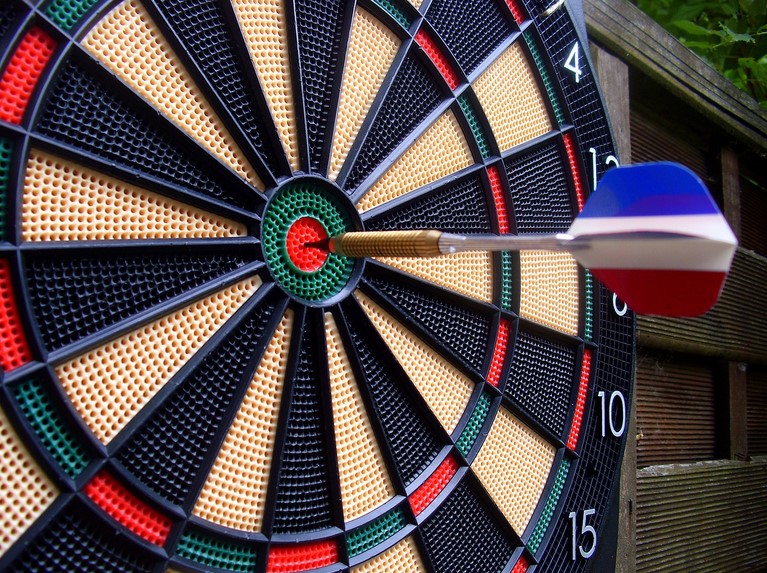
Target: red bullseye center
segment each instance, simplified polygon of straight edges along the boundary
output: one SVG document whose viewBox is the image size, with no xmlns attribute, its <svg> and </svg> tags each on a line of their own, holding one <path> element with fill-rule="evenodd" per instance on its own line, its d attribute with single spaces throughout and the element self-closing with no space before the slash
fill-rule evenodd
<svg viewBox="0 0 767 573">
<path fill-rule="evenodd" d="M 289 228 L 286 238 L 286 249 L 290 260 L 296 268 L 304 272 L 314 272 L 320 269 L 328 257 L 328 251 L 318 247 L 309 245 L 329 238 L 327 232 L 323 225 L 315 218 L 306 216 L 298 219 Z"/>
</svg>

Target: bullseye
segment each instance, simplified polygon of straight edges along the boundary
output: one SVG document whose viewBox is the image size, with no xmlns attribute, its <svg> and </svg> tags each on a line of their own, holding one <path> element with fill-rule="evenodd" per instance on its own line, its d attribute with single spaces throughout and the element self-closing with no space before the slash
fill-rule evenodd
<svg viewBox="0 0 767 573">
<path fill-rule="evenodd" d="M 263 216 L 261 237 L 265 262 L 273 276 L 286 292 L 302 301 L 325 302 L 338 295 L 345 296 L 352 288 L 345 290 L 355 270 L 362 266 L 353 259 L 330 252 L 321 245 L 331 237 L 357 229 L 361 226 L 360 222 L 355 223 L 353 206 L 342 192 L 326 180 L 311 176 L 302 175 L 283 184 L 270 199 Z"/>
<path fill-rule="evenodd" d="M 291 262 L 300 270 L 304 272 L 314 272 L 320 269 L 328 258 L 328 251 L 317 247 L 309 245 L 328 239 L 327 229 L 316 219 L 308 216 L 299 218 L 289 228 L 286 238 L 286 249 Z"/>
</svg>

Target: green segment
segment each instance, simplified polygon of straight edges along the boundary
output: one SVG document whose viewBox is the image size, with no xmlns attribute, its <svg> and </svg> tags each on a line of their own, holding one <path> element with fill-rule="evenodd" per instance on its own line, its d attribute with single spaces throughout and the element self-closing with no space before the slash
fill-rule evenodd
<svg viewBox="0 0 767 573">
<path fill-rule="evenodd" d="M 353 268 L 353 262 L 350 258 L 331 253 L 325 262 L 317 271 L 307 272 L 300 270 L 293 264 L 287 251 L 286 242 L 287 233 L 294 222 L 303 217 L 312 217 L 319 221 L 324 227 L 330 238 L 353 229 L 351 220 L 332 196 L 310 182 L 297 182 L 283 188 L 271 201 L 264 216 L 262 239 L 266 261 L 276 280 L 289 292 L 305 300 L 318 302 L 326 300 L 339 293 L 347 283 Z"/>
<path fill-rule="evenodd" d="M 14 395 L 20 406 L 21 410 L 47 450 L 70 477 L 74 479 L 87 465 L 89 460 L 85 451 L 76 441 L 56 410 L 53 402 L 48 394 L 39 383 L 32 381 L 26 381 L 15 388 Z"/>
<path fill-rule="evenodd" d="M 0 138 L 0 241 L 6 241 L 7 199 L 8 192 L 12 150 L 10 142 L 4 138 Z"/>
<path fill-rule="evenodd" d="M 536 553 L 548 529 L 549 525 L 562 493 L 563 488 L 569 472 L 570 464 L 569 460 L 563 459 L 563 460 L 557 472 L 552 489 L 540 517 L 530 538 L 527 544 L 528 548 L 533 555 Z"/>
<path fill-rule="evenodd" d="M 46 10 L 46 14 L 57 24 L 63 29 L 67 30 L 71 29 L 84 14 L 95 4 L 97 0 L 52 0 Z"/>
<path fill-rule="evenodd" d="M 177 555 L 184 558 L 209 567 L 244 573 L 254 571 L 257 563 L 255 548 L 236 543 L 217 540 L 200 533 L 192 531 L 186 531 L 181 538 L 177 547 Z"/>
<path fill-rule="evenodd" d="M 393 2 L 389 0 L 375 0 L 375 2 L 394 18 L 403 28 L 408 29 L 410 28 L 411 22 L 404 12 Z"/>
<path fill-rule="evenodd" d="M 594 310 L 593 305 L 593 279 L 591 274 L 587 269 L 585 272 L 585 318 L 584 337 L 586 341 L 592 341 L 593 335 L 593 314 Z"/>
<path fill-rule="evenodd" d="M 464 115 L 470 126 L 473 135 L 476 141 L 483 159 L 487 159 L 489 157 L 490 153 L 488 142 L 486 137 L 472 106 L 468 101 L 465 96 L 460 96 L 457 101 Z"/>
<path fill-rule="evenodd" d="M 380 544 L 401 530 L 405 525 L 405 518 L 401 510 L 397 509 L 386 514 L 372 522 L 364 526 L 349 533 L 347 537 L 347 545 L 349 556 L 353 557 L 365 552 Z"/>
<path fill-rule="evenodd" d="M 474 445 L 488 414 L 491 402 L 489 394 L 483 393 L 480 397 L 474 410 L 466 426 L 462 432 L 456 444 L 456 445 L 463 455 L 466 456 Z"/>
<path fill-rule="evenodd" d="M 507 251 L 501 251 L 501 258 L 502 273 L 501 280 L 501 307 L 505 310 L 511 310 L 512 302 L 512 260 L 511 253 Z"/>
<path fill-rule="evenodd" d="M 550 101 L 555 113 L 556 119 L 560 126 L 564 125 L 565 121 L 560 103 L 547 69 L 544 63 L 537 45 L 529 31 L 523 35 L 531 52 L 542 79 Z"/>
</svg>

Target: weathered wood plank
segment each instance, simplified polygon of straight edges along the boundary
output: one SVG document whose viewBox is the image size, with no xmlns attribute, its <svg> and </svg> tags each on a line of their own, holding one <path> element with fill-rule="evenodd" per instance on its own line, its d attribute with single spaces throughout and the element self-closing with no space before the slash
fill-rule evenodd
<svg viewBox="0 0 767 573">
<path fill-rule="evenodd" d="M 759 152 L 767 146 L 767 113 L 749 96 L 736 87 L 683 45 L 659 25 L 630 3 L 623 0 L 583 0 L 590 37 L 607 48 L 633 67 L 648 75 L 679 98 L 695 107 L 710 120 Z"/>
<path fill-rule="evenodd" d="M 637 541 L 637 572 L 672 572 L 762 571 L 764 557 L 767 553 L 767 537 L 763 533 L 767 524 L 767 458 L 758 458 L 750 462 L 739 462 L 724 460 L 691 464 L 649 467 L 638 472 Z"/>
<path fill-rule="evenodd" d="M 767 258 L 738 248 L 730 273 L 719 301 L 712 310 L 700 317 L 683 319 L 642 316 L 638 318 L 638 339 L 640 347 L 655 348 L 721 358 L 728 360 L 767 365 L 767 315 L 764 311 L 767 305 Z"/>
<path fill-rule="evenodd" d="M 712 365 L 703 360 L 660 354 L 642 353 L 638 356 L 636 374 L 637 438 L 637 467 L 652 465 L 696 461 L 716 458 L 716 418 L 714 376 Z"/>
</svg>

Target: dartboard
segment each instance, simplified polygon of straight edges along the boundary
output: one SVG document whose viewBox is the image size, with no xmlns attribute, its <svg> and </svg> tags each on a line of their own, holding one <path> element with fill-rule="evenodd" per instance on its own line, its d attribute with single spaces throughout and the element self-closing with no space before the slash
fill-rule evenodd
<svg viewBox="0 0 767 573">
<path fill-rule="evenodd" d="M 299 572 L 577 572 L 592 568 L 602 547 L 627 428 L 634 338 L 632 313 L 564 252 L 464 253 L 432 258 L 349 258 L 322 249 L 324 239 L 352 230 L 434 229 L 458 233 L 525 234 L 566 232 L 598 178 L 617 161 L 579 18 L 564 1 L 548 6 L 533 0 L 4 0 L 0 8 L 0 469 L 0 571 Z"/>
</svg>

